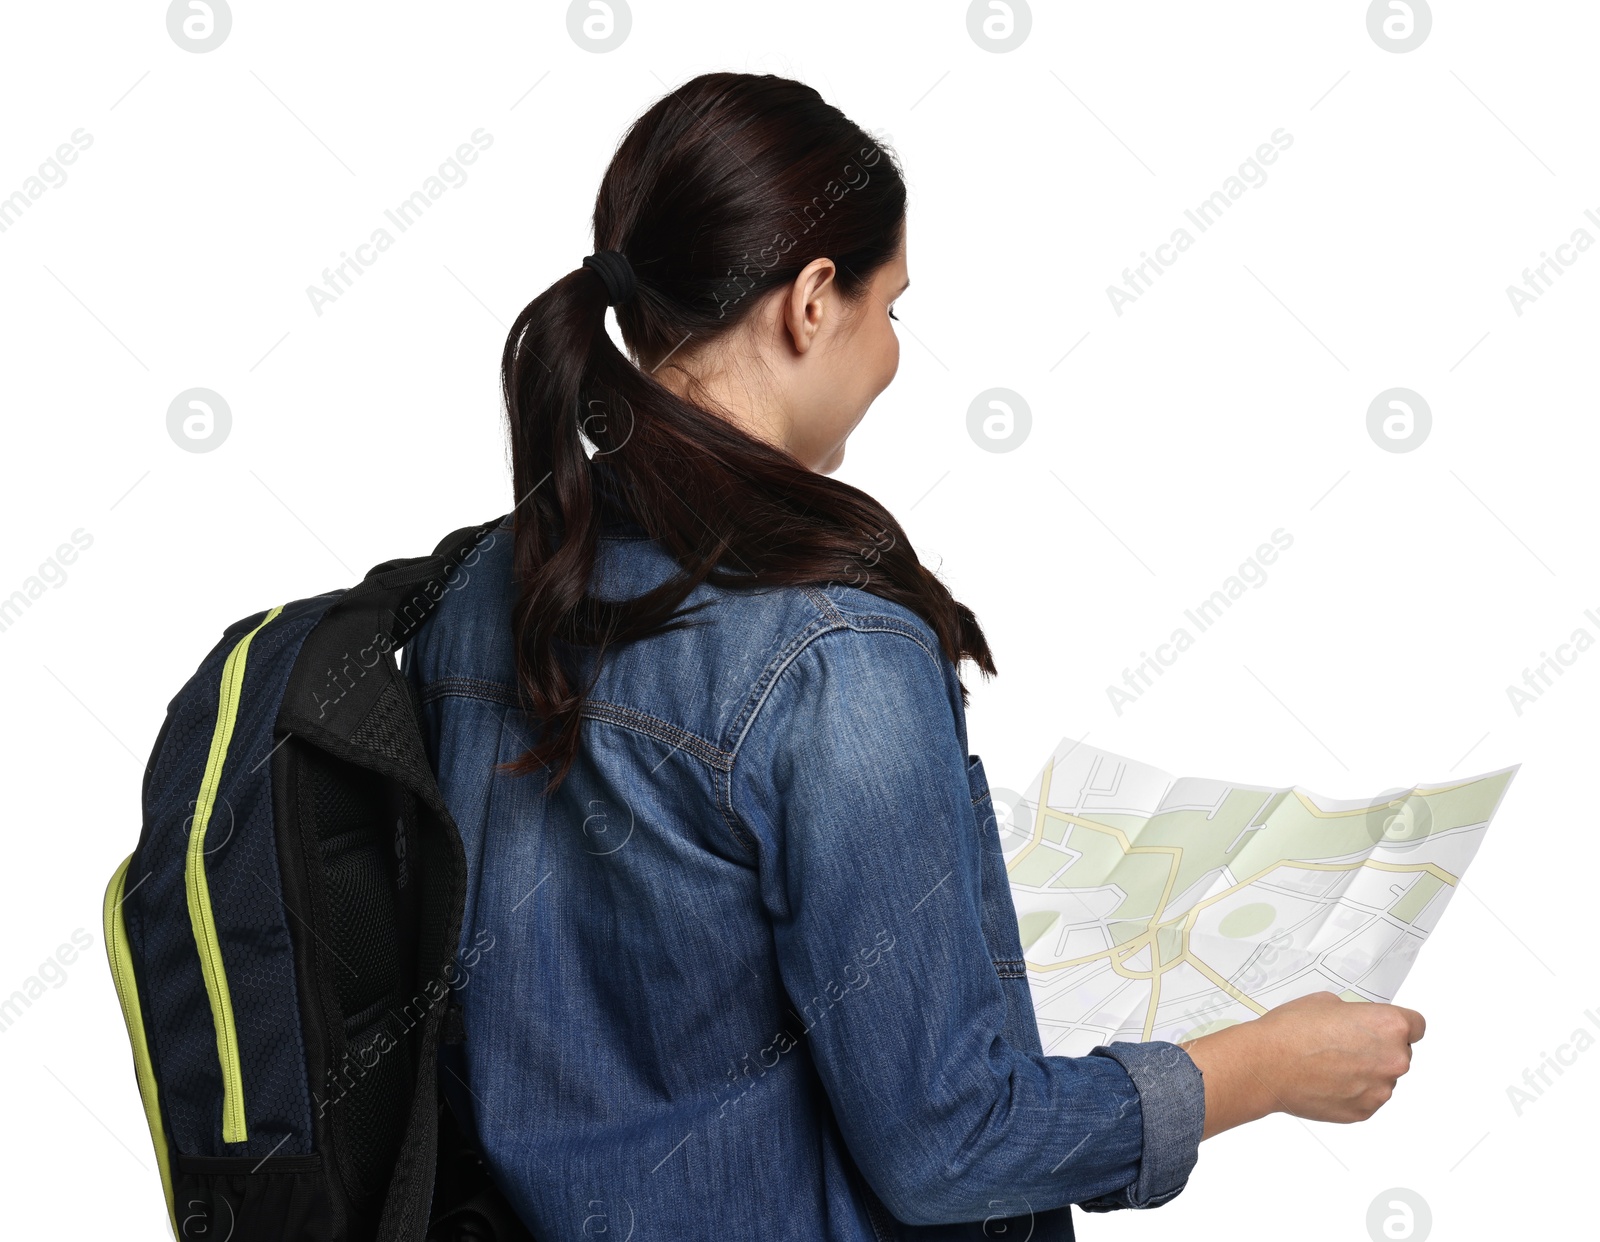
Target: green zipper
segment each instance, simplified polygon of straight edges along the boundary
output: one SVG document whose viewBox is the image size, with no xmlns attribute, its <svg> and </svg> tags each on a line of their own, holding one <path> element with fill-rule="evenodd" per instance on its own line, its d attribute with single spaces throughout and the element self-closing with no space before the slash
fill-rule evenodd
<svg viewBox="0 0 1600 1242">
<path fill-rule="evenodd" d="M 187 902 L 204 981 L 213 1015 L 223 1088 L 222 1117 L 222 1140 L 226 1143 L 245 1143 L 247 1134 L 238 1038 L 221 948 L 213 914 L 205 866 L 204 838 L 214 809 L 222 773 L 237 716 L 245 672 L 248 649 L 255 634 L 282 612 L 281 606 L 272 609 L 259 625 L 241 638 L 228 656 L 222 671 L 217 716 L 207 760 L 195 806 L 188 843 L 185 871 Z"/>
<path fill-rule="evenodd" d="M 157 1161 L 169 1218 L 175 1239 L 178 1235 L 168 1149 L 159 1104 L 157 1084 L 147 1044 L 136 978 L 128 948 L 125 922 L 122 911 L 127 870 L 131 861 L 131 854 L 115 872 L 107 888 L 103 903 L 104 940 L 109 965 L 132 1048 L 137 1082 Z"/>
</svg>

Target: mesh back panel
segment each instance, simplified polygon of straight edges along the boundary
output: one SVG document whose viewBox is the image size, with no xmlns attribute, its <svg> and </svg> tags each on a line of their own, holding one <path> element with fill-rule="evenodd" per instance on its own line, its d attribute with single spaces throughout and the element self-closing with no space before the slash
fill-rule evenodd
<svg viewBox="0 0 1600 1242">
<path fill-rule="evenodd" d="M 337 946 L 341 961 L 336 964 L 337 990 L 346 1019 L 374 1004 L 397 996 L 400 978 L 399 950 L 395 934 L 397 916 L 395 894 L 386 854 L 393 852 L 367 832 L 343 834 L 324 844 L 323 861 L 329 906 L 331 942 Z"/>
<path fill-rule="evenodd" d="M 354 1071 L 363 1075 L 360 1090 L 355 1090 L 344 1100 L 346 1129 L 343 1141 L 345 1180 L 353 1199 L 365 1203 L 383 1194 L 406 1123 L 412 1085 L 409 1046 L 396 1019 L 387 1011 L 362 1032 L 349 1034 L 356 1066 L 372 1066 Z"/>
<path fill-rule="evenodd" d="M 413 1031 L 403 1019 L 413 973 L 406 965 L 415 949 L 415 929 L 405 926 L 397 893 L 396 830 L 404 811 L 390 783 L 363 769 L 307 747 L 301 776 L 302 816 L 308 816 L 320 856 L 324 920 L 317 933 L 325 945 L 324 971 L 340 1010 L 327 1023 L 337 1046 L 333 1050 L 337 1100 L 330 1109 L 333 1136 L 345 1185 L 358 1212 L 372 1207 L 383 1193 L 405 1129 L 414 1066 Z"/>
</svg>

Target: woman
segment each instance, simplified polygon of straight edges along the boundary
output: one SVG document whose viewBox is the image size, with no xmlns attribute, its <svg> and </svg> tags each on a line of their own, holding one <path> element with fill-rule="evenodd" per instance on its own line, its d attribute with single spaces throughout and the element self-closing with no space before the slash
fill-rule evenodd
<svg viewBox="0 0 1600 1242">
<path fill-rule="evenodd" d="M 917 559 L 895 519 L 866 494 L 831 479 L 852 430 L 897 371 L 894 301 L 908 286 L 904 185 L 893 157 L 806 85 L 772 76 L 706 74 L 666 96 L 631 127 L 601 182 L 593 220 L 597 252 L 535 299 L 513 325 L 502 362 L 517 505 L 466 584 L 450 593 L 408 653 L 443 791 L 463 832 L 470 871 L 463 941 L 487 946 L 463 995 L 466 1069 L 457 1093 L 500 1185 L 537 1237 L 842 1239 L 1072 1237 L 1068 1204 L 1095 1210 L 1159 1205 L 1182 1191 L 1202 1138 L 1276 1110 L 1334 1122 L 1365 1118 L 1387 1098 L 1423 1025 L 1414 1012 L 1314 995 L 1186 1045 L 1117 1042 L 1078 1059 L 1042 1055 L 984 769 L 967 751 L 960 663 L 995 670 L 979 623 Z M 604 324 L 611 305 L 633 361 L 614 348 Z"/>
</svg>

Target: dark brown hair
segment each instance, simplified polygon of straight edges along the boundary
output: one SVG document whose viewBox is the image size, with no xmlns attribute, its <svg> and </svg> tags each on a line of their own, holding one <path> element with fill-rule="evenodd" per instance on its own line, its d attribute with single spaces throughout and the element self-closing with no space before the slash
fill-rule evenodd
<svg viewBox="0 0 1600 1242">
<path fill-rule="evenodd" d="M 686 623 L 685 597 L 700 583 L 735 588 L 847 582 L 902 605 L 926 620 L 952 663 L 967 659 L 993 674 L 993 660 L 975 616 L 919 561 L 896 520 L 866 493 L 808 469 L 792 456 L 674 393 L 648 373 L 684 344 L 701 345 L 738 325 L 767 291 L 790 284 L 814 257 L 833 258 L 841 295 L 854 301 L 902 243 L 907 191 L 893 154 L 801 82 L 768 75 L 712 73 L 695 78 L 658 101 L 628 130 L 602 180 L 593 215 L 594 247 L 625 253 L 637 276 L 637 294 L 616 309 L 621 335 L 640 366 L 623 356 L 606 332 L 607 291 L 597 271 L 578 266 L 533 300 L 512 325 L 502 357 L 502 384 L 509 425 L 514 485 L 515 650 L 520 691 L 541 732 L 511 771 L 549 770 L 549 789 L 559 784 L 577 755 L 582 704 L 606 648 Z M 589 594 L 602 519 L 615 507 L 674 557 L 683 573 L 632 601 L 603 601 Z M 594 648 L 590 677 L 581 676 L 573 647 Z"/>
</svg>

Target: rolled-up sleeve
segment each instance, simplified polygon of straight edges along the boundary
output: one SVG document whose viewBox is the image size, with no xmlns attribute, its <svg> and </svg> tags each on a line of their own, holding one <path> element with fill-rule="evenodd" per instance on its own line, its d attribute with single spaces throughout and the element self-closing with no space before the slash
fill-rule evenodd
<svg viewBox="0 0 1600 1242">
<path fill-rule="evenodd" d="M 878 630 L 865 625 L 822 633 L 797 648 L 752 707 L 728 776 L 725 810 L 756 847 L 762 891 L 790 1009 L 856 1164 L 890 1211 L 909 1224 L 957 1223 L 1081 1204 L 1094 1210 L 1155 1206 L 1178 1194 L 1195 1162 L 1203 1117 L 1199 1070 L 1176 1045 L 1116 1043 L 1083 1057 L 1048 1056 L 1007 1037 L 1008 988 L 1026 988 L 1013 963 L 997 962 L 983 931 L 983 837 L 970 794 L 960 691 L 953 669 L 915 629 L 886 621 Z"/>
<path fill-rule="evenodd" d="M 1138 1177 L 1121 1191 L 1079 1204 L 1086 1211 L 1157 1207 L 1181 1193 L 1196 1163 L 1205 1120 L 1203 1077 L 1184 1049 L 1165 1041 L 1119 1042 L 1094 1048 L 1090 1054 L 1112 1058 L 1125 1069 L 1139 1094 L 1143 1144 Z"/>
</svg>

